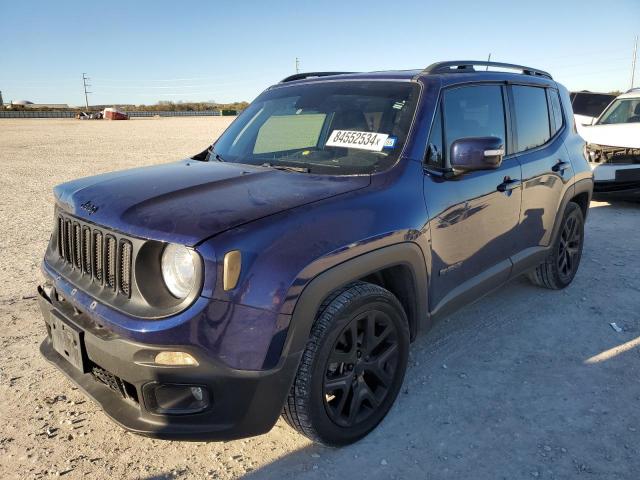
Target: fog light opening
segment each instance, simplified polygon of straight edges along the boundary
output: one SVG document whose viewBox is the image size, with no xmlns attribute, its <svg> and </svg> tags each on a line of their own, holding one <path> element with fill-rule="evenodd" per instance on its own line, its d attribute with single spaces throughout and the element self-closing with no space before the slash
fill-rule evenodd
<svg viewBox="0 0 640 480">
<path fill-rule="evenodd" d="M 151 412 L 157 414 L 182 415 L 199 413 L 207 409 L 210 404 L 210 395 L 208 389 L 204 386 L 194 385 L 170 384 L 152 383 L 144 386 L 143 389 L 146 407 Z"/>
<path fill-rule="evenodd" d="M 155 356 L 154 363 L 159 365 L 176 366 L 198 366 L 199 364 L 195 358 L 191 355 L 189 353 L 176 351 L 162 351 Z"/>
</svg>

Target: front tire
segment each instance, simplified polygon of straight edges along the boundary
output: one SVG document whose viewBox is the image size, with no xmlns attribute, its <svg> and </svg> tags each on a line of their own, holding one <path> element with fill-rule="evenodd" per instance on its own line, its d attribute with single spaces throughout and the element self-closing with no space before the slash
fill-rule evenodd
<svg viewBox="0 0 640 480">
<path fill-rule="evenodd" d="M 331 446 L 345 445 L 355 442 L 373 430 L 389 411 L 401 387 L 407 365 L 409 346 L 409 329 L 405 312 L 396 297 L 388 291 L 376 285 L 358 281 L 340 289 L 329 296 L 321 306 L 283 411 L 283 416 L 289 425 L 315 442 Z"/>
<path fill-rule="evenodd" d="M 536 285 L 551 289 L 563 289 L 571 283 L 578 269 L 582 254 L 584 239 L 584 216 L 579 205 L 573 202 L 569 202 L 565 210 L 560 229 L 550 254 L 536 269 L 529 273 L 529 279 Z"/>
</svg>

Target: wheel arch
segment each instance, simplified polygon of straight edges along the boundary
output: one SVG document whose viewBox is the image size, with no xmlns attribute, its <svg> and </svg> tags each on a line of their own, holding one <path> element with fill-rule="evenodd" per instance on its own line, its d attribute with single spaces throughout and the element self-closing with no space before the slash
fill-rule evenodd
<svg viewBox="0 0 640 480">
<path fill-rule="evenodd" d="M 550 245 L 553 245 L 560 230 L 562 222 L 563 215 L 569 202 L 573 201 L 580 206 L 585 220 L 587 216 L 589 204 L 590 203 L 593 191 L 593 180 L 590 178 L 579 180 L 571 187 L 566 191 L 556 215 Z"/>
<path fill-rule="evenodd" d="M 329 268 L 313 278 L 304 288 L 298 298 L 293 311 L 287 340 L 288 346 L 287 350 L 292 353 L 304 350 L 310 332 L 319 308 L 326 297 L 335 290 L 354 281 L 368 281 L 388 289 L 396 296 L 405 309 L 409 322 L 411 338 L 415 338 L 417 332 L 428 326 L 427 274 L 425 258 L 419 246 L 412 242 L 405 242 L 384 247 L 361 255 Z"/>
</svg>

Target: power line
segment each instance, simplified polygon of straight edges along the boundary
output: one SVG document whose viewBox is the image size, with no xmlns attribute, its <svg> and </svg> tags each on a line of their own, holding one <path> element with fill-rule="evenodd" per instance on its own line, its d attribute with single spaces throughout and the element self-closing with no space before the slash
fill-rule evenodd
<svg viewBox="0 0 640 480">
<path fill-rule="evenodd" d="M 633 89 L 634 87 L 635 73 L 636 65 L 637 53 L 638 41 L 638 37 L 636 34 L 635 39 L 633 53 L 632 64 L 631 81 L 630 88 Z"/>
<path fill-rule="evenodd" d="M 87 80 L 89 80 L 85 73 L 82 74 L 83 79 L 83 83 L 85 100 L 86 107 L 87 111 L 89 109 L 88 98 L 88 93 L 94 93 L 92 92 L 88 92 L 86 88 L 92 86 L 88 84 L 87 85 Z"/>
</svg>

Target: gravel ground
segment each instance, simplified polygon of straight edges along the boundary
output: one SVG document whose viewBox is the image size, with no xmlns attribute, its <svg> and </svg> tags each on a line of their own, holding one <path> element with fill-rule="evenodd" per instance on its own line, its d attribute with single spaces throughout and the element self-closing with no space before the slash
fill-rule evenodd
<svg viewBox="0 0 640 480">
<path fill-rule="evenodd" d="M 2 221 L 0 279 L 0 478 L 154 478 L 311 478 L 548 479 L 584 478 L 636 480 L 640 474 L 640 236 L 640 204 L 592 202 L 588 221 L 583 264 L 573 284 L 563 292 L 545 291 L 518 280 L 443 321 L 415 342 L 403 391 L 388 417 L 370 436 L 355 445 L 338 450 L 315 447 L 280 421 L 270 433 L 252 439 L 221 443 L 185 443 L 156 441 L 127 433 L 115 425 L 54 368 L 39 357 L 38 346 L 45 333 L 34 296 L 39 277 L 39 264 L 49 236 L 53 217 L 52 186 L 64 181 L 101 172 L 180 159 L 201 150 L 229 123 L 227 118 L 186 118 L 137 119 L 126 122 L 58 120 L 0 120 L 0 211 Z M 608 323 L 615 322 L 624 330 L 616 332 Z"/>
</svg>

